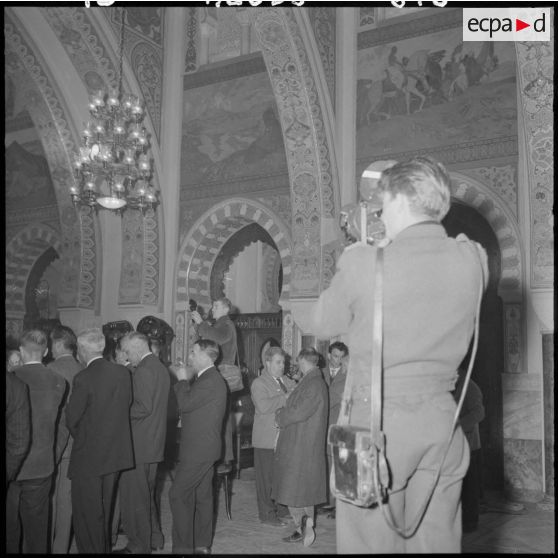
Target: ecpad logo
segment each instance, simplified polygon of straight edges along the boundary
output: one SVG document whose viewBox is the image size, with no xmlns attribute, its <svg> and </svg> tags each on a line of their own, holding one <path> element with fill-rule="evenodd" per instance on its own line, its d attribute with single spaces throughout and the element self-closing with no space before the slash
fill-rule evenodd
<svg viewBox="0 0 558 558">
<path fill-rule="evenodd" d="M 478 8 L 474 9 L 468 8 L 463 8 L 463 41 L 550 41 L 550 8 L 521 8 Z"/>
</svg>

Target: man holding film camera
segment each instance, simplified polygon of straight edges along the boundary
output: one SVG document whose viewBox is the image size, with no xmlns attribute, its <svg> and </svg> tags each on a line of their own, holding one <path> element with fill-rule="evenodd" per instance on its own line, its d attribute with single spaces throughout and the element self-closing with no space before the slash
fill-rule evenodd
<svg viewBox="0 0 558 558">
<path fill-rule="evenodd" d="M 486 254 L 482 248 L 464 238 L 449 238 L 440 222 L 450 208 L 450 179 L 444 166 L 428 158 L 416 158 L 382 170 L 378 185 L 382 198 L 382 214 L 387 240 L 380 249 L 361 242 L 347 248 L 338 261 L 338 268 L 329 288 L 321 294 L 315 310 L 313 332 L 322 338 L 345 334 L 351 356 L 348 375 L 353 375 L 349 425 L 370 429 L 372 340 L 374 317 L 375 270 L 378 252 L 383 251 L 383 421 L 381 426 L 386 438 L 385 453 L 390 473 L 388 499 L 382 510 L 377 504 L 368 509 L 338 499 L 337 508 L 337 549 L 339 553 L 453 553 L 461 551 L 461 523 L 460 490 L 469 462 L 469 450 L 462 429 L 458 427 L 448 447 L 456 405 L 451 394 L 457 375 L 457 368 L 466 353 L 473 333 L 479 294 L 487 276 Z M 447 446 L 448 450 L 437 483 L 435 476 Z M 405 531 L 418 524 L 416 531 L 400 536 L 393 526 Z M 384 515 L 390 509 L 394 525 L 389 526 Z M 419 515 L 426 504 L 424 516 Z"/>
</svg>

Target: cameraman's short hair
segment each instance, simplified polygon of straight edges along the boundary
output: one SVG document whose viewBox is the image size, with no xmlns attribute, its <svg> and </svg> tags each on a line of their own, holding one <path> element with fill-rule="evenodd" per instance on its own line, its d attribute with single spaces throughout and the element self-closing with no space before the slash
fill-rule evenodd
<svg viewBox="0 0 558 558">
<path fill-rule="evenodd" d="M 194 344 L 199 345 L 200 349 L 206 353 L 211 359 L 214 363 L 218 359 L 219 355 L 219 348 L 218 344 L 213 341 L 209 339 L 198 339 Z"/>
<path fill-rule="evenodd" d="M 37 329 L 33 329 L 24 331 L 20 339 L 20 346 L 31 352 L 44 352 L 48 345 L 48 341 L 47 334 L 43 330 Z"/>
<path fill-rule="evenodd" d="M 332 351 L 336 349 L 342 352 L 343 352 L 344 356 L 348 356 L 349 350 L 346 344 L 342 342 L 338 341 L 333 343 L 328 347 L 328 353 L 332 354 Z"/>
<path fill-rule="evenodd" d="M 98 354 L 102 354 L 106 344 L 105 336 L 100 328 L 93 328 L 82 331 L 78 336 L 77 341 L 77 346 L 89 353 Z"/>
<path fill-rule="evenodd" d="M 52 343 L 58 342 L 62 342 L 64 348 L 70 352 L 75 353 L 77 346 L 77 339 L 75 334 L 72 329 L 66 326 L 62 325 L 58 325 L 53 328 L 50 334 L 50 338 Z"/>
<path fill-rule="evenodd" d="M 285 354 L 281 347 L 277 347 L 273 346 L 268 348 L 265 352 L 264 356 L 264 360 L 267 362 L 271 362 L 274 356 L 276 355 L 280 355 L 284 357 Z"/>
<path fill-rule="evenodd" d="M 408 198 L 411 211 L 415 214 L 426 216 L 439 222 L 443 219 L 449 210 L 451 198 L 450 184 L 451 180 L 444 165 L 428 157 L 417 157 L 408 161 L 399 163 L 383 171 L 379 183 L 380 188 L 392 196 L 400 193 Z"/>
<path fill-rule="evenodd" d="M 321 356 L 316 349 L 312 347 L 308 347 L 301 350 L 298 355 L 298 359 L 303 359 L 317 367 L 317 365 Z"/>
</svg>

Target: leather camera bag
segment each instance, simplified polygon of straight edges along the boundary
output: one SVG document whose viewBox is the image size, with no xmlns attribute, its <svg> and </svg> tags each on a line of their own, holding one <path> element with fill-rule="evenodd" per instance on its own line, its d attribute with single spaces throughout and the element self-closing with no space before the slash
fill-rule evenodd
<svg viewBox="0 0 558 558">
<path fill-rule="evenodd" d="M 378 248 L 376 252 L 376 264 L 374 294 L 373 341 L 371 388 L 371 422 L 370 429 L 348 425 L 352 402 L 352 374 L 348 373 L 344 391 L 338 423 L 330 426 L 328 434 L 328 442 L 331 446 L 333 461 L 330 486 L 336 498 L 361 507 L 369 507 L 385 499 L 389 482 L 389 471 L 384 451 L 385 447 L 385 438 L 381 428 L 382 361 L 383 281 L 383 248 Z"/>
</svg>

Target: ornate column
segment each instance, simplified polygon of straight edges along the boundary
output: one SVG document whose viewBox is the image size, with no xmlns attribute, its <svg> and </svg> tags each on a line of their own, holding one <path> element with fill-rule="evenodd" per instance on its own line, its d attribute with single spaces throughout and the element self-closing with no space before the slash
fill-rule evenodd
<svg viewBox="0 0 558 558">
<path fill-rule="evenodd" d="M 553 43 L 535 42 L 517 42 L 516 46 L 517 62 L 519 159 L 518 164 L 519 222 L 524 243 L 526 288 L 524 307 L 518 308 L 513 304 L 506 305 L 506 342 L 508 346 L 507 373 L 503 376 L 504 399 L 504 467 L 506 491 L 512 498 L 528 501 L 539 501 L 545 492 L 546 468 L 553 459 L 547 440 L 549 429 L 545 427 L 549 420 L 548 413 L 554 414 L 546 403 L 545 369 L 548 365 L 549 355 L 544 353 L 545 335 L 553 334 L 553 271 L 554 267 L 552 235 L 553 221 L 552 211 L 553 199 L 553 115 L 552 111 L 553 95 Z M 524 332 L 525 344 L 524 359 L 520 343 L 514 353 L 515 341 L 522 338 L 518 331 L 520 323 Z"/>
<path fill-rule="evenodd" d="M 178 249 L 179 233 L 180 173 L 181 128 L 182 122 L 183 80 L 185 62 L 187 22 L 187 7 L 170 7 L 165 10 L 165 41 L 164 45 L 161 149 L 162 218 L 164 237 L 162 244 L 164 248 L 164 264 L 166 271 L 164 277 L 163 318 L 172 324 L 173 303 L 174 295 L 173 290 L 174 268 Z"/>
<path fill-rule="evenodd" d="M 336 67 L 335 100 L 336 148 L 338 161 L 340 197 L 341 206 L 354 202 L 356 198 L 355 164 L 356 158 L 356 113 L 355 109 L 356 97 L 357 43 L 357 20 L 359 8 L 342 7 L 337 9 L 337 31 L 336 54 L 337 60 Z"/>
</svg>

